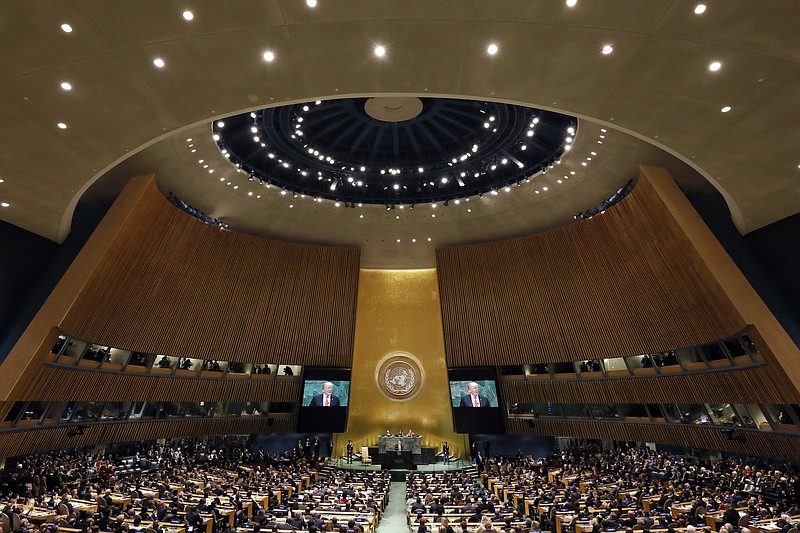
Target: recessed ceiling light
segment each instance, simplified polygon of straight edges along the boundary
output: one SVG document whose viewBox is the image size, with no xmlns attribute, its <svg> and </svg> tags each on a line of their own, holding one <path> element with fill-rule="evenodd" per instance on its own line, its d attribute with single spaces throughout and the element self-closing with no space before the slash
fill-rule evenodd
<svg viewBox="0 0 800 533">
<path fill-rule="evenodd" d="M 268 62 L 272 62 L 275 58 L 275 56 L 274 52 L 268 50 L 263 53 L 262 58 L 263 56 L 264 61 Z"/>
<path fill-rule="evenodd" d="M 716 71 L 720 70 L 721 66 L 721 62 L 717 61 L 713 61 L 715 62 L 710 63 L 708 68 L 709 68 L 710 71 Z"/>
<path fill-rule="evenodd" d="M 0 202 L 0 206 L 4 208 L 6 208 L 10 206 L 10 204 L 6 202 L 2 202 L 1 204 Z"/>
<path fill-rule="evenodd" d="M 153 64 L 157 67 L 162 69 L 165 65 L 165 61 L 161 58 L 156 58 L 153 60 Z"/>
<path fill-rule="evenodd" d="M 317 6 L 317 0 L 306 0 L 306 2 L 307 6 L 313 8 Z"/>
<path fill-rule="evenodd" d="M 573 7 L 577 4 L 577 0 L 566 0 L 566 5 L 569 7 Z"/>
<path fill-rule="evenodd" d="M 191 11 L 187 10 L 185 11 L 184 11 L 182 15 L 185 20 L 189 21 L 193 19 L 194 17 L 193 13 Z"/>
<path fill-rule="evenodd" d="M 72 89 L 72 85 L 68 82 L 65 81 L 60 84 L 60 87 L 64 90 L 68 91 Z"/>
<path fill-rule="evenodd" d="M 732 108 L 730 106 L 726 106 L 722 108 L 721 107 L 721 112 L 726 113 L 730 111 L 731 111 Z"/>
<path fill-rule="evenodd" d="M 64 122 L 59 122 L 57 125 L 58 128 L 61 129 L 65 129 L 67 128 L 67 124 L 63 123 Z"/>
<path fill-rule="evenodd" d="M 431 238 L 430 237 L 426 239 L 428 240 L 426 241 L 431 242 Z"/>
<path fill-rule="evenodd" d="M 63 23 L 60 27 L 64 32 L 69 33 L 73 31 L 73 29 L 70 24 L 66 23 Z"/>
<path fill-rule="evenodd" d="M 694 12 L 696 14 L 703 14 L 706 10 L 707 6 L 704 4 L 699 4 L 695 7 Z"/>
<path fill-rule="evenodd" d="M 381 57 L 385 56 L 386 52 L 386 51 L 385 47 L 381 45 L 377 45 L 374 49 L 374 53 L 377 57 Z"/>
<path fill-rule="evenodd" d="M 492 43 L 488 45 L 487 49 L 487 53 L 490 55 L 495 55 L 498 51 L 498 46 L 496 43 Z"/>
<path fill-rule="evenodd" d="M 0 178 L 0 184 L 4 183 L 4 179 Z"/>
<path fill-rule="evenodd" d="M 613 46 L 609 44 L 603 46 L 602 51 L 601 49 L 602 54 L 607 55 L 611 54 L 613 51 Z"/>
</svg>

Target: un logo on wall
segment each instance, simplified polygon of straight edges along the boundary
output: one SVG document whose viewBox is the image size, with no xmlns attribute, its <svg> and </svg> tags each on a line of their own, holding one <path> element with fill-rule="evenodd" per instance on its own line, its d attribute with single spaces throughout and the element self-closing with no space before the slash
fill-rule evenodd
<svg viewBox="0 0 800 533">
<path fill-rule="evenodd" d="M 424 371 L 418 359 L 408 353 L 392 353 L 381 359 L 376 368 L 375 380 L 378 388 L 384 396 L 395 401 L 406 401 L 411 399 L 419 393 L 424 383 Z"/>
</svg>

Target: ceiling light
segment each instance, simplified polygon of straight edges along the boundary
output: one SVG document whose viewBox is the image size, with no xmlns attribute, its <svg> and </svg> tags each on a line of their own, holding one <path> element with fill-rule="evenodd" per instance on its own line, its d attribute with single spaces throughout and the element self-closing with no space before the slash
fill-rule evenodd
<svg viewBox="0 0 800 533">
<path fill-rule="evenodd" d="M 726 106 L 722 108 L 721 107 L 721 112 L 726 113 L 730 111 L 731 111 L 732 108 L 730 106 Z"/>
<path fill-rule="evenodd" d="M 695 7 L 694 12 L 696 14 L 703 14 L 706 10 L 707 6 L 704 4 L 699 4 Z"/>
<path fill-rule="evenodd" d="M 487 49 L 487 53 L 490 55 L 495 55 L 498 51 L 498 45 L 494 43 L 492 43 L 488 45 Z"/>
<path fill-rule="evenodd" d="M 165 65 L 165 61 L 161 58 L 156 58 L 153 60 L 153 64 L 157 67 L 162 69 Z"/>
<path fill-rule="evenodd" d="M 377 45 L 374 49 L 374 54 L 378 57 L 384 57 L 386 53 L 386 51 L 385 47 L 381 45 Z"/>
<path fill-rule="evenodd" d="M 613 46 L 609 44 L 603 46 L 602 51 L 601 49 L 602 54 L 607 55 L 611 54 L 613 51 Z"/>
<path fill-rule="evenodd" d="M 65 129 L 67 128 L 67 124 L 63 123 L 64 122 L 59 122 L 57 125 L 58 128 L 61 129 Z"/>
<path fill-rule="evenodd" d="M 72 85 L 68 82 L 62 82 L 60 85 L 60 87 L 64 90 L 68 91 L 72 89 Z"/>
<path fill-rule="evenodd" d="M 73 31 L 73 29 L 70 24 L 66 23 L 62 23 L 60 27 L 64 32 L 69 33 Z"/>
<path fill-rule="evenodd" d="M 268 50 L 263 53 L 262 58 L 267 62 L 272 62 L 275 58 L 275 54 L 271 51 Z"/>
<path fill-rule="evenodd" d="M 0 202 L 0 206 L 6 208 L 10 206 L 10 204 L 6 202 L 2 202 L 1 204 Z"/>
<path fill-rule="evenodd" d="M 721 66 L 721 62 L 717 61 L 713 61 L 715 62 L 710 63 L 708 68 L 709 68 L 710 71 L 716 71 L 720 70 Z"/>
<path fill-rule="evenodd" d="M 185 20 L 189 21 L 193 19 L 194 17 L 193 13 L 191 11 L 187 10 L 188 11 L 184 11 L 182 15 Z"/>
<path fill-rule="evenodd" d="M 577 4 L 577 0 L 566 0 L 566 5 L 569 7 L 573 7 Z"/>
<path fill-rule="evenodd" d="M 306 3 L 308 7 L 313 8 L 317 6 L 317 0 L 306 0 Z"/>
</svg>

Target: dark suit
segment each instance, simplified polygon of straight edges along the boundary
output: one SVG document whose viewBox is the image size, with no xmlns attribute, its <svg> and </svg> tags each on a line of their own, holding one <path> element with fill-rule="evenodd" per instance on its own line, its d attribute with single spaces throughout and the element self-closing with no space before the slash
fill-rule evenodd
<svg viewBox="0 0 800 533">
<path fill-rule="evenodd" d="M 318 394 L 313 396 L 309 405 L 313 407 L 320 407 L 324 406 L 323 394 Z M 336 407 L 340 406 L 340 401 L 338 396 L 332 394 L 330 397 L 330 407 Z"/>
<path fill-rule="evenodd" d="M 473 401 L 471 395 L 462 395 L 460 403 L 460 407 L 473 407 Z M 488 398 L 482 395 L 478 395 L 479 407 L 489 407 L 489 403 Z"/>
</svg>

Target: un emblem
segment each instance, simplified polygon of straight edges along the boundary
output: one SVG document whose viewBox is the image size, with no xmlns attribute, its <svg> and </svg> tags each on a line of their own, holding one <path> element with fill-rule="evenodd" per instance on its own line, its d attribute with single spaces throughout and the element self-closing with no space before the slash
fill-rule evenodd
<svg viewBox="0 0 800 533">
<path fill-rule="evenodd" d="M 399 401 L 406 401 L 416 396 L 421 389 L 424 381 L 424 373 L 420 362 L 410 354 L 402 353 L 392 353 L 381 359 L 376 368 L 376 385 L 383 395 L 392 400 Z"/>
</svg>

